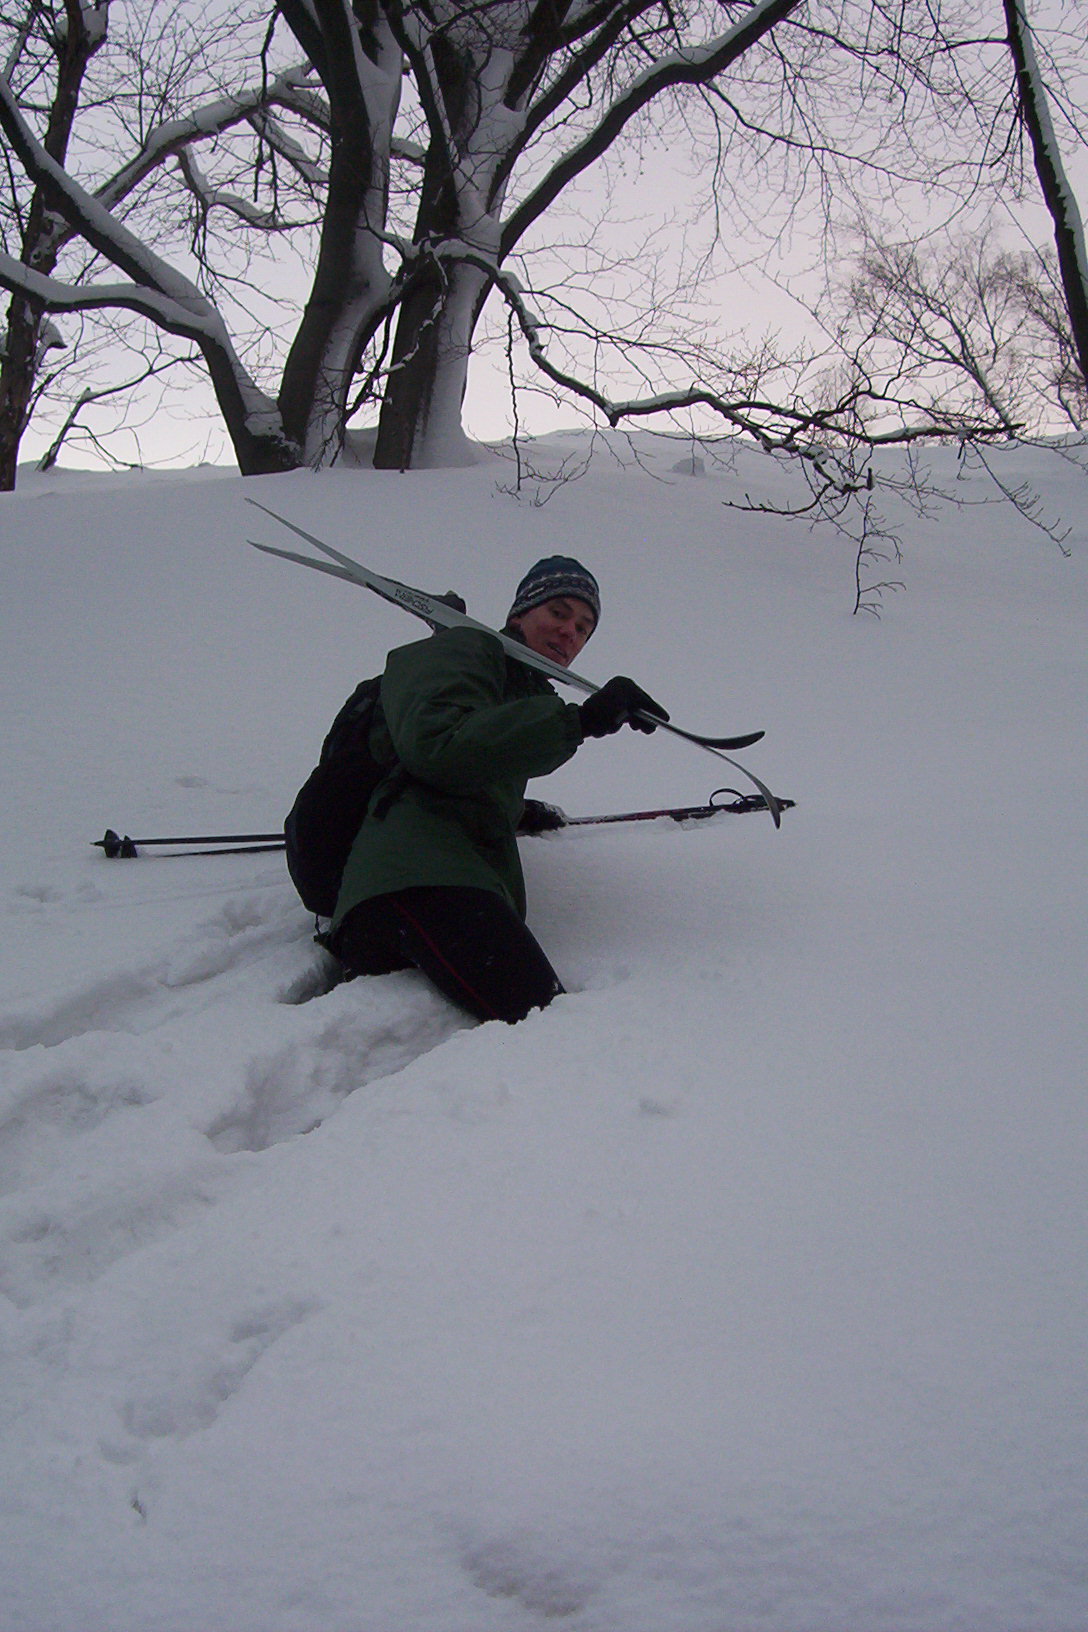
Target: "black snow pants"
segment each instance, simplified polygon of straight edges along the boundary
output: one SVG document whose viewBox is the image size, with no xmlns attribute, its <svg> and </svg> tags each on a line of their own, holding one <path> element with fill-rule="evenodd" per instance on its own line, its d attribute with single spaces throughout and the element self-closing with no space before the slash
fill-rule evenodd
<svg viewBox="0 0 1088 1632">
<path fill-rule="evenodd" d="M 491 890 L 460 886 L 416 886 L 366 900 L 348 912 L 327 945 L 349 972 L 356 975 L 379 974 L 417 966 L 446 997 L 481 1020 L 499 1019 L 513 1024 L 534 1009 L 547 1006 L 563 989 L 543 951 L 515 910 Z"/>
</svg>

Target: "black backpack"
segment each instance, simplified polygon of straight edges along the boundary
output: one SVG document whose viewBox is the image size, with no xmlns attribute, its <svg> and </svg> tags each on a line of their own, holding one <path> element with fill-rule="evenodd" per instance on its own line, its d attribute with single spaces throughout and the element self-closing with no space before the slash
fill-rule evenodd
<svg viewBox="0 0 1088 1632">
<path fill-rule="evenodd" d="M 288 871 L 303 903 L 316 916 L 329 918 L 334 912 L 344 867 L 374 790 L 392 768 L 392 764 L 380 764 L 370 751 L 370 732 L 380 692 L 381 677 L 361 681 L 337 715 L 325 739 L 317 766 L 303 785 L 284 824 Z"/>
</svg>

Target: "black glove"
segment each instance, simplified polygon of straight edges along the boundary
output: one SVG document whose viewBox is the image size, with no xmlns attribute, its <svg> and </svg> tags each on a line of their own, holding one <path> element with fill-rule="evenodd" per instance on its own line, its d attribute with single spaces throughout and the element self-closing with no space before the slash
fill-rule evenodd
<svg viewBox="0 0 1088 1632">
<path fill-rule="evenodd" d="M 517 833 L 533 835 L 558 829 L 566 825 L 566 815 L 560 808 L 539 800 L 525 799 L 517 829 Z"/>
<path fill-rule="evenodd" d="M 629 678 L 616 675 L 579 708 L 583 731 L 586 736 L 601 737 L 617 732 L 625 723 L 636 729 L 650 734 L 657 727 L 649 721 L 634 717 L 637 710 L 656 715 L 662 722 L 669 719 L 668 713 Z"/>
<path fill-rule="evenodd" d="M 463 598 L 453 591 L 448 591 L 444 594 L 434 596 L 434 599 L 463 614 L 467 612 L 466 604 Z M 426 620 L 436 633 L 444 626 L 427 618 Z"/>
</svg>

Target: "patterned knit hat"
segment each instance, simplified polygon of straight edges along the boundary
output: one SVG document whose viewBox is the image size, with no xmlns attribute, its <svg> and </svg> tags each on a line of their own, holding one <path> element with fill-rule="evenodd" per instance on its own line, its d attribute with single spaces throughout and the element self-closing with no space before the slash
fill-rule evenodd
<svg viewBox="0 0 1088 1632">
<path fill-rule="evenodd" d="M 542 559 L 532 567 L 519 584 L 507 621 L 551 600 L 560 597 L 571 597 L 585 602 L 593 610 L 595 627 L 600 618 L 600 591 L 596 580 L 591 573 L 574 558 L 558 555 Z"/>
</svg>

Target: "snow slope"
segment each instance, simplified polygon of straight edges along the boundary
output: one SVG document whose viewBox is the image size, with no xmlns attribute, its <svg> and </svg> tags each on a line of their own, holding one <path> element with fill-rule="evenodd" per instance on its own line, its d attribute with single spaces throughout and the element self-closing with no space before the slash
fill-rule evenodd
<svg viewBox="0 0 1088 1632">
<path fill-rule="evenodd" d="M 1070 560 L 964 481 L 965 508 L 909 522 L 905 582 L 881 620 L 851 618 L 850 549 L 794 523 L 722 509 L 763 467 L 679 477 L 674 446 L 643 438 L 639 462 L 606 457 L 542 506 L 509 494 L 509 464 L 413 475 L 51 477 L 0 499 L 4 708 L 0 971 L 0 1626 L 12 1632 L 763 1632 L 1081 1632 L 1087 1626 L 1085 840 L 1086 553 L 1082 476 L 1035 453 L 1006 456 L 1074 526 Z M 562 833 L 524 842 L 533 923 L 570 993 L 517 1027 L 470 1025 L 411 973 L 333 987 L 277 856 L 107 862 L 89 844 L 107 825 L 138 835 L 275 828 L 343 695 L 420 627 L 370 596 L 246 550 L 245 537 L 291 543 L 242 501 L 249 492 L 397 578 L 464 594 L 477 617 L 500 620 L 518 576 L 540 554 L 573 549 L 599 573 L 605 617 L 579 668 L 599 680 L 628 671 L 692 728 L 769 733 L 741 758 L 796 805 L 777 835 L 764 817 Z M 631 734 L 586 747 L 537 791 L 575 813 L 699 800 L 734 775 L 686 744 Z"/>
</svg>

